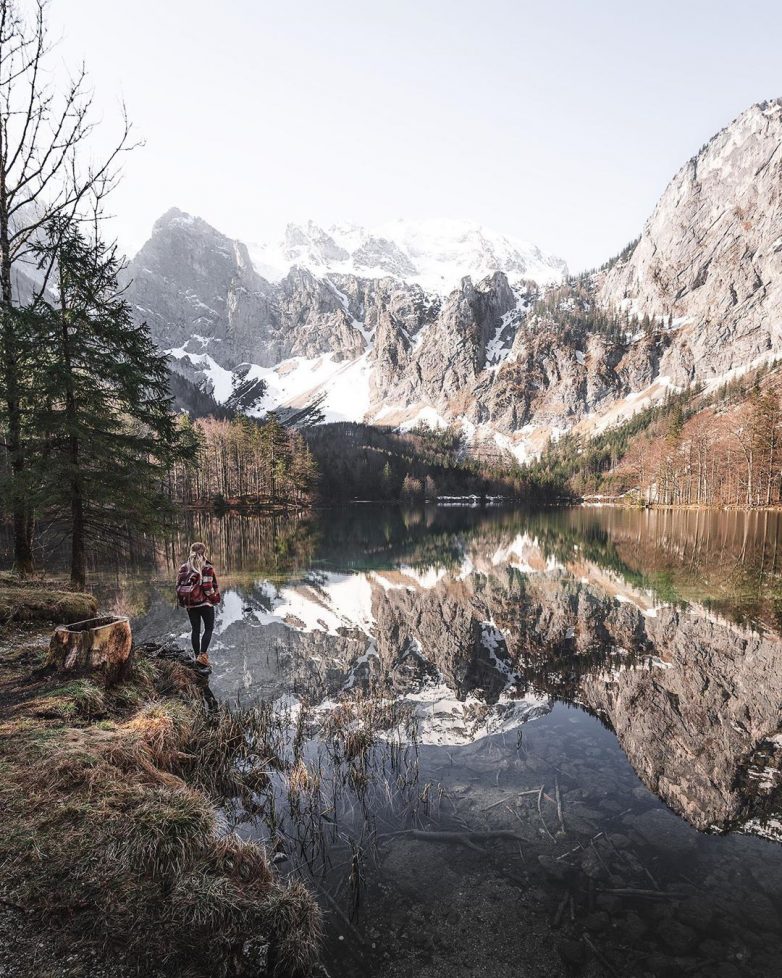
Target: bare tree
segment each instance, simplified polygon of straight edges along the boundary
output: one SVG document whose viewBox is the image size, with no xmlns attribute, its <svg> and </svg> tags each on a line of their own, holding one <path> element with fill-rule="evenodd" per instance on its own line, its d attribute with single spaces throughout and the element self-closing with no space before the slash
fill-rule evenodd
<svg viewBox="0 0 782 978">
<path fill-rule="evenodd" d="M 19 295 L 20 272 L 33 294 L 45 292 L 52 266 L 38 268 L 34 249 L 42 229 L 55 218 L 78 220 L 88 200 L 92 213 L 117 182 L 119 155 L 131 148 L 129 123 L 123 108 L 121 129 L 114 144 L 97 163 L 85 157 L 85 145 L 95 126 L 92 97 L 83 65 L 61 93 L 56 90 L 51 80 L 53 67 L 46 18 L 48 0 L 35 0 L 30 18 L 25 16 L 17 0 L 0 0 L 0 319 L 0 374 L 6 419 L 6 444 L 11 468 L 15 566 L 23 573 L 32 568 L 32 514 L 27 504 L 25 483 L 26 453 L 24 430 L 23 343 L 20 334 L 17 310 L 31 297 Z"/>
</svg>

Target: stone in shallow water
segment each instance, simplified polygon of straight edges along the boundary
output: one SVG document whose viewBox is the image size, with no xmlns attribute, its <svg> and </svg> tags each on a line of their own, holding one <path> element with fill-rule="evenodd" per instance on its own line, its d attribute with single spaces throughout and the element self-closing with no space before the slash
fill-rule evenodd
<svg viewBox="0 0 782 978">
<path fill-rule="evenodd" d="M 741 905 L 742 912 L 748 924 L 754 929 L 779 933 L 779 916 L 772 902 L 762 893 L 749 891 L 742 894 Z"/>
<path fill-rule="evenodd" d="M 582 871 L 589 877 L 596 880 L 606 876 L 605 871 L 596 853 L 592 849 L 587 849 L 582 859 L 581 864 Z"/>
<path fill-rule="evenodd" d="M 558 948 L 560 956 L 566 964 L 575 965 L 580 965 L 586 960 L 586 952 L 583 943 L 579 941 L 564 939 L 559 942 Z"/>
<path fill-rule="evenodd" d="M 629 816 L 624 820 L 624 824 L 638 833 L 651 845 L 673 855 L 681 855 L 692 851 L 698 845 L 698 833 L 672 813 L 658 809 L 651 809 L 639 815 Z"/>
<path fill-rule="evenodd" d="M 675 920 L 661 922 L 657 932 L 662 942 L 673 951 L 678 954 L 685 954 L 694 947 L 697 941 L 696 932 L 691 928 Z"/>
<path fill-rule="evenodd" d="M 721 960 L 725 958 L 727 954 L 726 948 L 718 941 L 711 938 L 707 938 L 698 945 L 698 951 L 700 955 L 716 960 Z"/>
<path fill-rule="evenodd" d="M 585 929 L 593 933 L 599 933 L 605 930 L 609 925 L 610 921 L 609 914 L 604 911 L 596 911 L 586 915 L 582 922 Z"/>
<path fill-rule="evenodd" d="M 571 874 L 571 869 L 562 861 L 558 861 L 554 858 L 546 854 L 542 854 L 538 856 L 538 862 L 550 877 L 559 880 L 563 880 Z"/>
<path fill-rule="evenodd" d="M 677 918 L 679 922 L 700 931 L 706 931 L 712 923 L 713 919 L 713 913 L 710 907 L 706 905 L 702 899 L 695 897 L 681 904 L 677 912 Z"/>
<path fill-rule="evenodd" d="M 741 978 L 742 973 L 737 966 L 730 962 L 721 962 L 716 968 L 714 973 L 716 978 Z"/>
<path fill-rule="evenodd" d="M 644 975 L 649 975 L 655 978 L 682 978 L 682 972 L 677 962 L 670 958 L 658 953 L 654 953 L 649 955 L 644 964 Z"/>
<path fill-rule="evenodd" d="M 624 919 L 619 924 L 619 931 L 629 942 L 634 943 L 641 939 L 647 931 L 648 927 L 637 913 L 628 913 Z"/>
</svg>

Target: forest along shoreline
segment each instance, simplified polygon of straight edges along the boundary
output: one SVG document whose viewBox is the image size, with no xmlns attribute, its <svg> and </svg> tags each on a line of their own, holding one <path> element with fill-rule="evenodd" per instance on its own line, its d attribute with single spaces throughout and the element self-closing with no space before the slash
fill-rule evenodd
<svg viewBox="0 0 782 978">
<path fill-rule="evenodd" d="M 301 883 L 280 880 L 261 845 L 225 832 L 219 809 L 231 798 L 249 801 L 266 776 L 269 714 L 262 709 L 238 710 L 216 704 L 189 654 L 156 646 L 134 647 L 126 660 L 62 670 L 49 652 L 53 625 L 96 615 L 98 602 L 89 594 L 72 591 L 52 580 L 20 585 L 3 575 L 5 625 L 0 643 L 0 930 L 0 971 L 11 978 L 28 976 L 31 960 L 43 974 L 125 975 L 114 955 L 127 962 L 127 974 L 156 974 L 164 961 L 166 973 L 190 967 L 204 973 L 307 975 L 316 963 L 321 937 L 321 915 L 315 899 Z"/>
</svg>

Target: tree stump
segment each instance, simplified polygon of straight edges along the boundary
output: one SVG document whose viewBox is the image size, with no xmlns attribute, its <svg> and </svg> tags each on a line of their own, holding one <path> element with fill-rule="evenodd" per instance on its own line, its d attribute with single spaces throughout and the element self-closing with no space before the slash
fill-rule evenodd
<svg viewBox="0 0 782 978">
<path fill-rule="evenodd" d="M 132 646 L 132 636 L 129 618 L 122 616 L 104 616 L 57 627 L 50 642 L 48 664 L 62 671 L 77 674 L 89 674 L 100 673 L 107 685 L 121 678 L 127 666 Z"/>
</svg>

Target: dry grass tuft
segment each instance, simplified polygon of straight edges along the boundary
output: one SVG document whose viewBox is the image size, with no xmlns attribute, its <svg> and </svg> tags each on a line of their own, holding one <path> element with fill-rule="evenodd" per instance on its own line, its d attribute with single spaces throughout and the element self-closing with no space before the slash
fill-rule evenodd
<svg viewBox="0 0 782 978">
<path fill-rule="evenodd" d="M 221 801 L 252 794 L 268 765 L 276 764 L 270 715 L 262 709 L 235 713 L 223 707 L 211 714 L 194 694 L 197 684 L 172 663 L 137 659 L 126 682 L 111 690 L 99 690 L 86 680 L 60 684 L 60 678 L 46 679 L 34 697 L 16 705 L 13 718 L 0 724 L 0 861 L 7 898 L 66 928 L 71 952 L 83 941 L 121 946 L 122 953 L 136 961 L 141 973 L 153 966 L 173 975 L 258 976 L 262 960 L 278 975 L 306 975 L 316 960 L 320 941 L 320 914 L 314 898 L 303 886 L 284 886 L 274 874 L 263 847 L 219 830 Z M 62 707 L 41 716 L 42 703 Z"/>
<path fill-rule="evenodd" d="M 268 919 L 272 920 L 276 939 L 277 959 L 275 966 L 275 974 L 305 974 L 312 965 L 316 951 L 322 941 L 322 917 L 307 888 L 301 883 L 292 883 L 286 888 L 272 891 L 267 898 L 265 908 Z"/>
<path fill-rule="evenodd" d="M 195 720 L 193 705 L 167 699 L 144 704 L 124 727 L 130 740 L 137 739 L 148 749 L 150 761 L 167 771 L 174 771 L 183 760 L 192 760 L 192 756 L 183 752 L 188 743 Z"/>
</svg>

